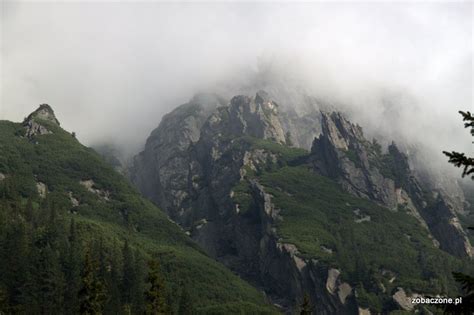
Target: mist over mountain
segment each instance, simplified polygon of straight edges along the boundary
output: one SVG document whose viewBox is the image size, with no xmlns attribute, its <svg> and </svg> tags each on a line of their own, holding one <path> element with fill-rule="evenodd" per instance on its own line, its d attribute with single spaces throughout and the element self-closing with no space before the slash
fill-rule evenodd
<svg viewBox="0 0 474 315">
<path fill-rule="evenodd" d="M 20 3 L 8 1 L 2 3 L 1 18 L 2 34 L 1 49 L 2 71 L 0 118 L 19 121 L 38 104 L 46 102 L 55 108 L 63 125 L 76 132 L 79 139 L 89 145 L 111 143 L 130 156 L 141 150 L 148 135 L 158 124 L 162 116 L 178 105 L 187 102 L 197 92 L 215 92 L 228 99 L 237 94 L 253 95 L 258 89 L 265 89 L 280 105 L 301 110 L 302 99 L 310 95 L 336 106 L 364 127 L 367 135 L 405 142 L 409 145 L 424 143 L 433 159 L 445 160 L 439 152 L 443 149 L 471 150 L 469 138 L 460 125 L 457 109 L 472 109 L 472 3 L 353 3 L 259 4 L 243 3 L 175 4 L 152 2 L 131 3 L 93 2 L 42 2 Z"/>
</svg>

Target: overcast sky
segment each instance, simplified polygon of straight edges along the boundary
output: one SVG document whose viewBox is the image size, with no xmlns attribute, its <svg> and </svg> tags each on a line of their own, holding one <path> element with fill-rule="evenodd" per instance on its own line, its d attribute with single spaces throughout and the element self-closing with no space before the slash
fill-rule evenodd
<svg viewBox="0 0 474 315">
<path fill-rule="evenodd" d="M 371 133 L 381 130 L 396 138 L 423 140 L 438 152 L 446 146 L 472 151 L 468 132 L 463 129 L 456 110 L 473 110 L 473 5 L 469 2 L 444 3 L 358 2 L 336 4 L 323 2 L 308 4 L 196 3 L 174 4 L 154 2 L 22 2 L 1 1 L 1 92 L 0 119 L 19 121 L 42 103 L 51 104 L 64 128 L 75 132 L 84 144 L 112 140 L 132 152 L 140 149 L 151 130 L 158 125 L 162 115 L 190 98 L 197 91 L 222 91 L 223 86 L 236 88 L 264 70 L 272 74 L 267 80 L 287 86 L 298 86 L 318 96 L 342 102 L 357 120 Z M 393 103 L 388 110 L 384 103 Z"/>
</svg>

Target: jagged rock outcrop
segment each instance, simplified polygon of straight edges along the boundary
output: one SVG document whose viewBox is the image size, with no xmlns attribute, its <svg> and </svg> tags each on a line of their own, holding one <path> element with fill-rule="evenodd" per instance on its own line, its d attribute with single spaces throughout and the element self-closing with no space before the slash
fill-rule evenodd
<svg viewBox="0 0 474 315">
<path fill-rule="evenodd" d="M 373 162 L 377 159 L 376 144 L 370 143 L 364 138 L 361 127 L 350 123 L 339 113 L 331 113 L 333 114 L 322 113 L 321 121 L 322 129 L 322 135 L 314 140 L 311 152 L 312 162 L 316 170 L 323 175 L 338 179 L 342 186 L 348 191 L 360 197 L 368 198 L 393 209 L 397 207 L 397 197 L 395 191 L 395 180 L 383 176 L 378 167 L 372 167 Z M 397 150 L 394 146 L 393 151 Z"/>
<path fill-rule="evenodd" d="M 48 134 L 52 133 L 49 129 L 40 122 L 45 121 L 59 126 L 60 124 L 56 118 L 53 109 L 47 104 L 41 104 L 37 110 L 32 113 L 24 120 L 23 125 L 26 130 L 26 134 L 25 132 L 26 137 L 30 138 L 37 135 L 41 135 Z"/>
<path fill-rule="evenodd" d="M 221 106 L 225 105 L 225 100 L 214 94 L 199 94 L 187 103 L 180 106 L 168 114 L 164 116 L 158 128 L 153 131 L 147 140 L 144 151 L 135 157 L 130 173 L 131 180 L 145 196 L 167 211 L 172 218 L 180 217 L 177 212 L 182 211 L 181 204 L 188 195 L 188 186 L 190 158 L 187 152 L 191 144 L 199 140 L 202 126 L 212 111 Z"/>
<path fill-rule="evenodd" d="M 36 185 L 37 191 L 39 196 L 44 199 L 46 197 L 48 190 L 47 185 L 41 182 L 37 182 Z"/>
<path fill-rule="evenodd" d="M 53 123 L 59 126 L 60 124 L 55 115 L 53 110 L 50 105 L 46 104 L 41 104 L 38 109 L 31 113 L 25 120 L 26 121 L 30 121 L 35 119 L 39 119 Z"/>
<path fill-rule="evenodd" d="M 280 122 L 278 114 L 278 105 L 268 98 L 267 92 L 259 91 L 254 98 L 242 95 L 232 98 L 230 105 L 217 114 L 212 116 L 209 125 L 210 129 L 219 129 L 224 125 L 232 135 L 247 135 L 262 139 L 270 139 L 280 143 L 286 143 L 285 134 Z"/>
<path fill-rule="evenodd" d="M 340 114 L 334 112 L 330 114 L 322 112 L 322 135 L 314 140 L 310 159 L 316 172 L 335 179 L 340 183 L 345 190 L 357 196 L 372 200 L 394 211 L 401 207 L 406 210 L 419 220 L 421 224 L 427 228 L 434 238 L 434 243 L 439 244 L 440 248 L 454 255 L 461 257 L 473 257 L 473 250 L 465 232 L 459 223 L 456 208 L 443 196 L 447 194 L 434 190 L 435 195 L 429 194 L 420 184 L 410 169 L 407 157 L 400 151 L 394 143 L 389 146 L 387 153 L 382 153 L 382 147 L 376 142 L 370 142 L 366 140 L 360 127 L 351 123 Z"/>
</svg>

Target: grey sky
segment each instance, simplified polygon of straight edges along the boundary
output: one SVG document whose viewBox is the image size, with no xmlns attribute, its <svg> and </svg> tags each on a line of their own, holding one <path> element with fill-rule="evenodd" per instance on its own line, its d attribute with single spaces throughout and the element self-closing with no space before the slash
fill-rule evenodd
<svg viewBox="0 0 474 315">
<path fill-rule="evenodd" d="M 283 4 L 259 3 L 195 3 L 175 4 L 155 2 L 18 2 L 3 2 L 1 8 L 1 91 L 0 118 L 19 121 L 41 103 L 51 104 L 65 129 L 77 132 L 79 139 L 87 144 L 111 139 L 132 151 L 138 150 L 151 130 L 158 125 L 162 115 L 190 98 L 197 91 L 223 90 L 226 86 L 238 87 L 264 68 L 271 68 L 275 83 L 301 87 L 316 95 L 345 103 L 352 116 L 363 124 L 370 133 L 384 132 L 390 136 L 425 141 L 436 151 L 447 146 L 471 151 L 469 134 L 463 129 L 457 113 L 459 109 L 473 110 L 473 6 L 471 2 L 409 4 L 400 2 Z M 393 102 L 392 109 L 380 105 L 382 100 Z"/>
</svg>

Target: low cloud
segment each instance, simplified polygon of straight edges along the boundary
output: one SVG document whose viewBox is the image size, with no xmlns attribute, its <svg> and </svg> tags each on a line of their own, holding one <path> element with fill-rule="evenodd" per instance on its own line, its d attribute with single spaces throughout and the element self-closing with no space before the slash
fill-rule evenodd
<svg viewBox="0 0 474 315">
<path fill-rule="evenodd" d="M 2 64 L 0 118 L 19 121 L 41 103 L 51 104 L 65 129 L 77 132 L 79 139 L 89 145 L 106 141 L 112 142 L 130 154 L 139 151 L 151 130 L 157 126 L 162 116 L 200 91 L 217 91 L 228 97 L 258 86 L 279 91 L 286 106 L 298 106 L 298 96 L 307 93 L 338 104 L 371 135 L 379 135 L 401 141 L 426 144 L 431 152 L 439 152 L 444 149 L 473 150 L 469 133 L 463 129 L 457 110 L 473 110 L 473 81 L 472 2 L 443 3 L 308 3 L 304 4 L 190 3 L 175 4 L 154 2 L 6 2 L 2 3 L 1 30 L 1 58 Z"/>
</svg>

